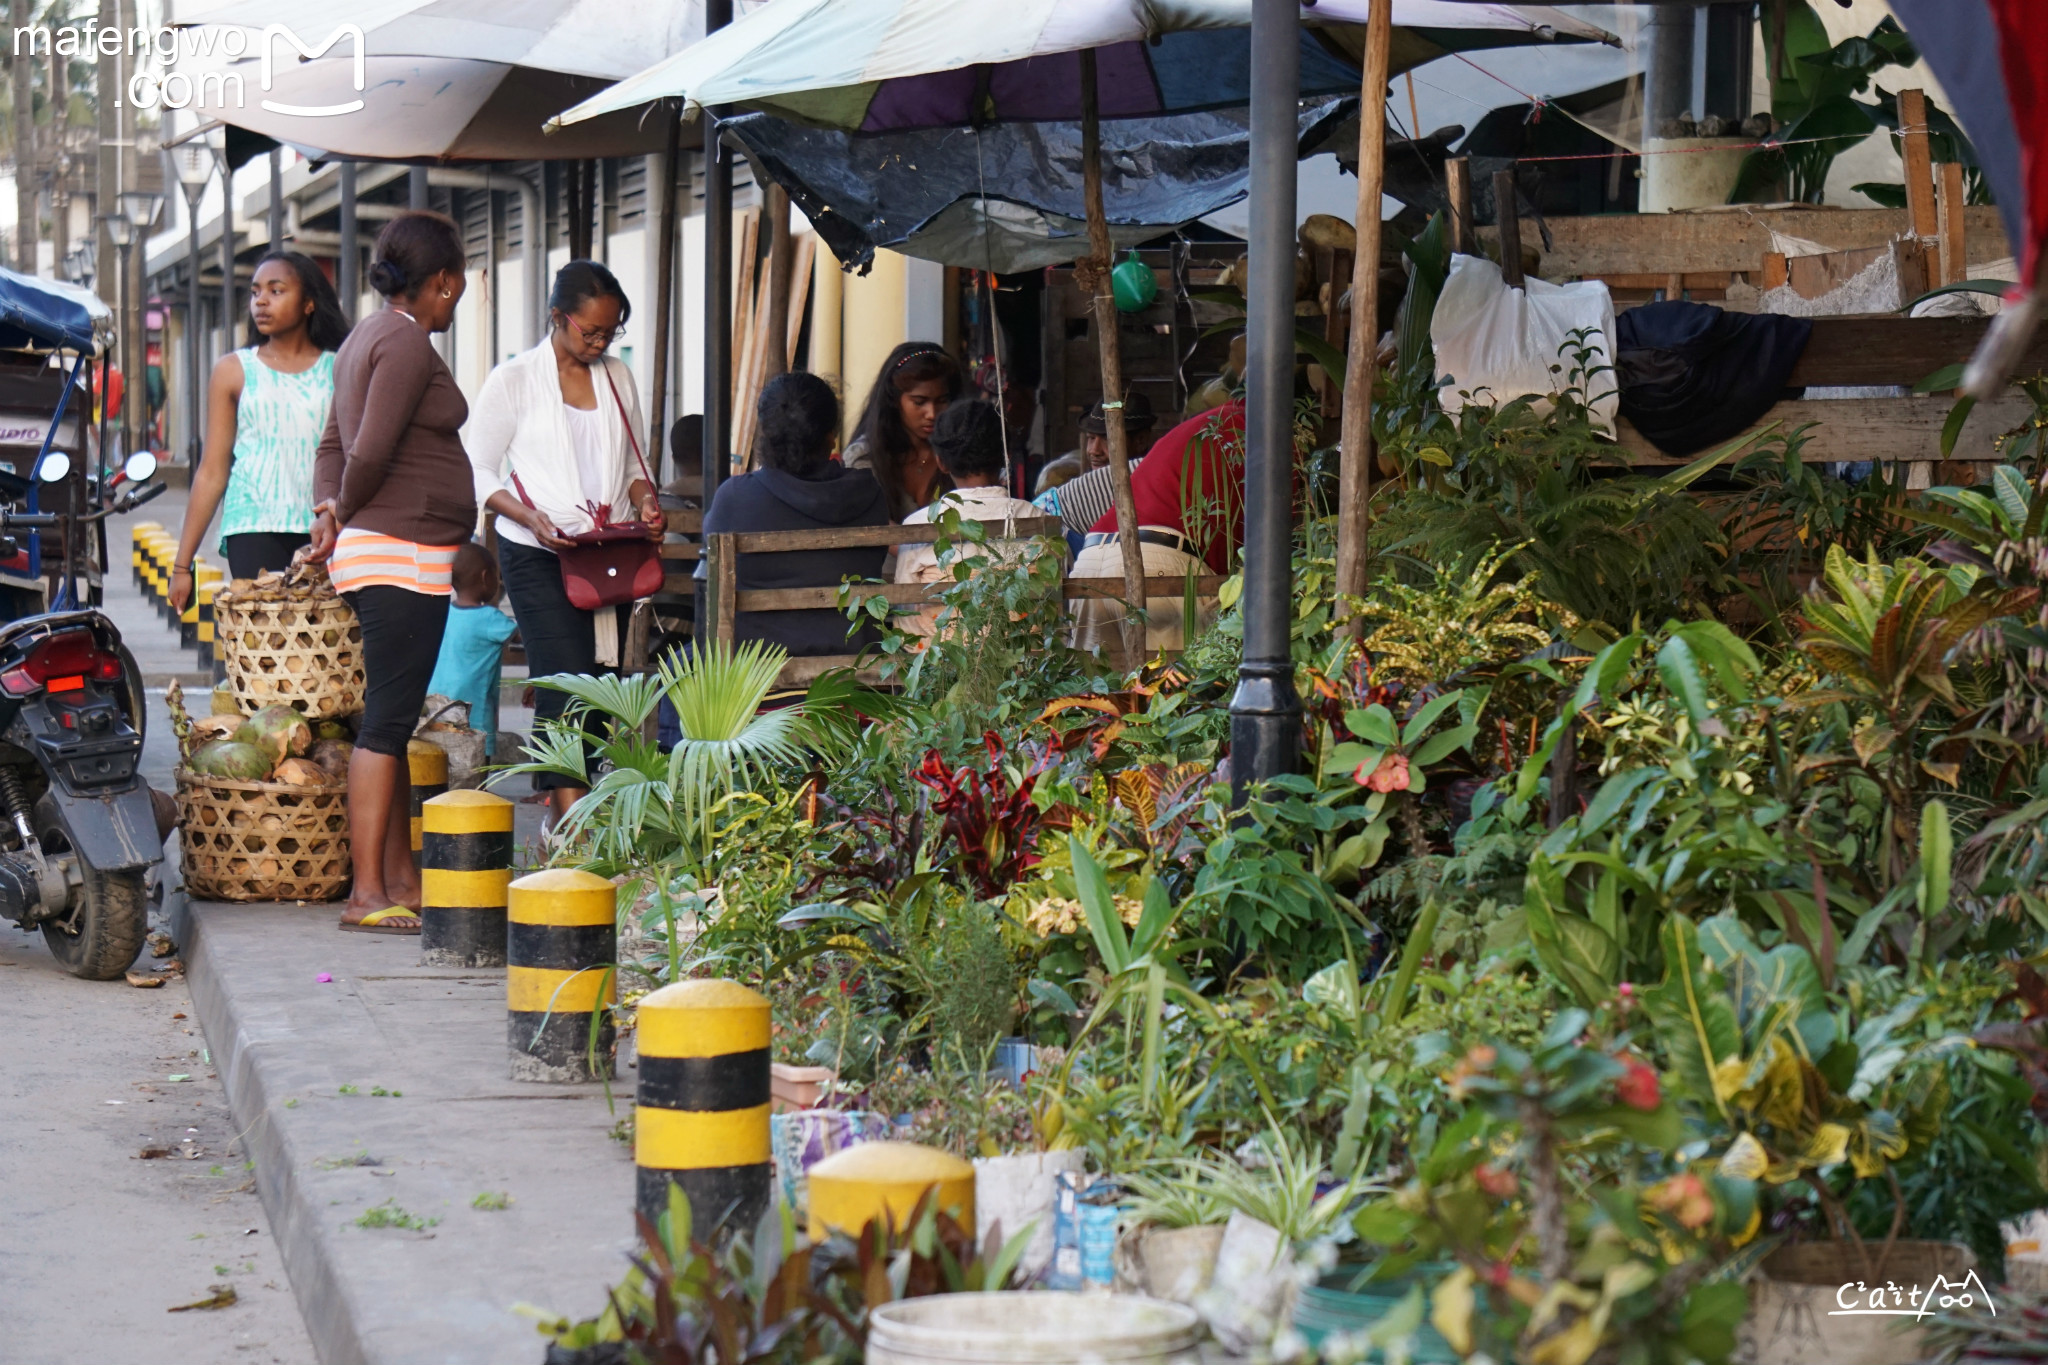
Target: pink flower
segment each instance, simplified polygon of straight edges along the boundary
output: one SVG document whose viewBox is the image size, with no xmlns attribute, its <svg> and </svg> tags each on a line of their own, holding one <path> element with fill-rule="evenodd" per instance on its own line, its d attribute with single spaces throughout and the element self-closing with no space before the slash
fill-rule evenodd
<svg viewBox="0 0 2048 1365">
<path fill-rule="evenodd" d="M 324 984 L 332 982 L 333 978 L 330 973 L 321 973 L 316 976 L 316 982 Z"/>
<path fill-rule="evenodd" d="M 1382 757 L 1369 773 L 1363 762 L 1354 773 L 1354 782 L 1376 792 L 1384 793 L 1408 789 L 1410 782 L 1409 759 L 1403 754 L 1390 752 Z"/>
</svg>

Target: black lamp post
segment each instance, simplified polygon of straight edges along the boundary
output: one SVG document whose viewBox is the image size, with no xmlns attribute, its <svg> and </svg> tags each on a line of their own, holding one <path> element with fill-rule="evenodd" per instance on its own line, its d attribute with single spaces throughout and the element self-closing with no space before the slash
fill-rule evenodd
<svg viewBox="0 0 2048 1365">
<path fill-rule="evenodd" d="M 130 275 L 130 250 L 136 235 L 136 226 L 123 211 L 102 215 L 110 241 L 117 250 L 117 267 L 116 302 L 118 322 L 115 353 L 125 383 L 133 383 L 131 345 L 127 325 L 129 310 Z M 123 458 L 133 449 L 132 433 L 127 418 L 127 408 L 124 401 L 119 424 L 121 454 Z"/>
<path fill-rule="evenodd" d="M 1291 653 L 1292 443 L 1296 234 L 1296 119 L 1299 61 L 1300 0 L 1253 0 L 1251 35 L 1251 158 L 1246 401 L 1246 536 L 1243 579 L 1244 646 L 1238 686 L 1231 703 L 1231 767 L 1235 800 L 1241 803 L 1251 788 L 1298 765 L 1302 709 L 1294 684 Z"/>
<path fill-rule="evenodd" d="M 147 363 L 139 327 L 130 325 L 138 319 L 131 293 L 135 285 L 130 257 L 125 246 L 121 262 L 120 297 L 120 364 L 126 384 L 121 424 L 123 457 L 132 452 L 146 389 L 142 377 Z M 166 198 L 162 194 L 146 191 L 127 191 L 120 194 L 121 216 L 127 223 L 132 245 L 140 246 L 145 256 L 151 231 L 155 228 Z"/>
<path fill-rule="evenodd" d="M 200 330 L 201 321 L 200 276 L 199 206 L 213 169 L 213 158 L 202 142 L 186 141 L 163 152 L 173 177 L 183 191 L 187 210 L 188 244 L 188 283 L 185 335 L 188 424 L 187 458 L 188 468 L 196 469 L 200 460 L 203 423 Z"/>
</svg>

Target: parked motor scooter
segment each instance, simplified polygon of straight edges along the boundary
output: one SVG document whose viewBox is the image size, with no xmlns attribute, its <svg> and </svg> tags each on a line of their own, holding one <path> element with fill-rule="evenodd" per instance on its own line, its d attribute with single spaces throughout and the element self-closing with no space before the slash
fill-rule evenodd
<svg viewBox="0 0 2048 1365">
<path fill-rule="evenodd" d="M 138 955 L 146 932 L 150 870 L 161 861 L 166 824 L 158 819 L 157 799 L 138 772 L 145 717 L 141 679 L 111 620 L 89 608 L 26 615 L 0 626 L 0 915 L 28 930 L 40 929 L 54 957 L 75 975 L 96 980 L 119 978 Z M 0 505 L 0 559 L 15 552 L 10 542 L 19 533 L 56 529 L 66 518 L 83 527 L 133 509 L 164 491 L 163 485 L 143 486 L 155 470 L 155 457 L 143 451 L 99 495 L 104 505 L 79 515 L 27 514 Z M 54 483 L 68 473 L 68 456 L 53 451 L 35 471 L 39 479 Z"/>
</svg>

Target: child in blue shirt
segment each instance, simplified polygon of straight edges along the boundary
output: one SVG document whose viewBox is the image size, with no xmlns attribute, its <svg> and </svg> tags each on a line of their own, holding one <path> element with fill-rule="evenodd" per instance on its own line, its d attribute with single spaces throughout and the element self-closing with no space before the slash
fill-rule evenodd
<svg viewBox="0 0 2048 1365">
<path fill-rule="evenodd" d="M 453 598 L 429 692 L 468 703 L 471 728 L 484 731 L 486 757 L 494 756 L 498 725 L 498 705 L 503 646 L 516 630 L 515 621 L 495 605 L 502 592 L 498 568 L 484 547 L 473 541 L 460 546 L 452 567 Z"/>
</svg>

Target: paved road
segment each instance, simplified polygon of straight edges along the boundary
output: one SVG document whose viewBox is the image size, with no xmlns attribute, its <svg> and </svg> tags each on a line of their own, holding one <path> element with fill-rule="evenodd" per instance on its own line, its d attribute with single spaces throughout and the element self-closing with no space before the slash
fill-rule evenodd
<svg viewBox="0 0 2048 1365">
<path fill-rule="evenodd" d="M 36 936 L 0 921 L 0 1294 L 0 1358 L 12 1365 L 67 1365 L 96 1360 L 158 1360 L 183 1365 L 273 1362 L 309 1365 L 316 1360 L 280 1260 L 184 981 L 174 974 L 158 990 L 80 981 L 60 970 Z M 138 599 L 121 561 L 110 575 L 110 607 L 148 674 L 197 673 L 197 661 Z M 143 766 L 153 784 L 168 789 L 171 754 L 159 687 Z M 237 1300 L 229 1307 L 172 1313 L 169 1308 L 212 1298 L 216 1284 L 232 1286 Z M 173 524 L 183 512 L 171 496 L 150 505 L 144 515 Z M 110 527 L 112 553 L 126 554 L 127 532 Z"/>
<path fill-rule="evenodd" d="M 80 981 L 61 971 L 36 938 L 0 923 L 0 1167 L 0 1357 L 15 1365 L 69 1365 L 92 1360 L 157 1360 L 185 1365 L 261 1362 L 311 1365 L 315 1358 L 283 1269 L 185 984 L 175 975 L 159 990 Z M 207 1299 L 218 1284 L 232 1285 L 238 1300 L 227 1308 L 170 1313 L 168 1308 Z"/>
</svg>

